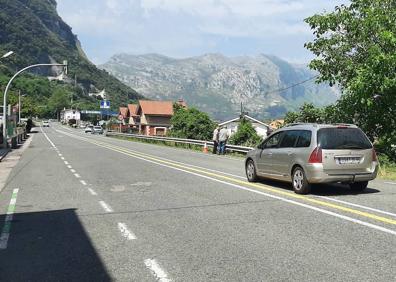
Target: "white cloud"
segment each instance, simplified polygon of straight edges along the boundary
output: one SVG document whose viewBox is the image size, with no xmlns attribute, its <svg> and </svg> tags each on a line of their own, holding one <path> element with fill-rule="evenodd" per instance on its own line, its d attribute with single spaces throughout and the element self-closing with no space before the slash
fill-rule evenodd
<svg viewBox="0 0 396 282">
<path fill-rule="evenodd" d="M 302 19 L 315 13 L 321 12 L 325 9 L 331 9 L 343 0 L 329 1 L 305 0 L 80 0 L 77 5 L 75 0 L 58 0 L 58 9 L 61 15 L 79 37 L 89 57 L 100 58 L 95 62 L 103 62 L 115 52 L 139 53 L 156 52 L 178 57 L 201 54 L 207 52 L 220 52 L 229 55 L 247 54 L 251 52 L 271 53 L 283 57 L 289 57 L 307 59 L 309 54 L 303 47 L 303 43 L 311 39 L 312 33 Z"/>
</svg>

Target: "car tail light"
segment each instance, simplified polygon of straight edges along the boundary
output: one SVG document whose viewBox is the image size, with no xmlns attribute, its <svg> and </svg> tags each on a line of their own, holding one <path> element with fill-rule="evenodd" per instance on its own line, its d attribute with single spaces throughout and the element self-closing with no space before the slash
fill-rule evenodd
<svg viewBox="0 0 396 282">
<path fill-rule="evenodd" d="M 322 149 L 320 147 L 316 147 L 312 153 L 311 154 L 308 162 L 311 163 L 322 163 Z"/>
<path fill-rule="evenodd" d="M 375 150 L 373 147 L 372 152 L 372 161 L 374 162 L 378 161 L 377 155 Z"/>
</svg>

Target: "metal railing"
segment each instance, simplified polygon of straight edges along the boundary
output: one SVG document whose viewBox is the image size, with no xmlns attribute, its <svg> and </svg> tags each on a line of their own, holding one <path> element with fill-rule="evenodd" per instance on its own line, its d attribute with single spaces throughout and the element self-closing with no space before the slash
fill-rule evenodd
<svg viewBox="0 0 396 282">
<path fill-rule="evenodd" d="M 150 140 L 167 142 L 171 142 L 183 144 L 187 144 L 196 145 L 204 147 L 206 143 L 207 147 L 213 147 L 213 141 L 196 140 L 192 139 L 186 139 L 170 137 L 154 136 L 150 136 L 135 134 L 122 133 L 110 131 L 106 131 L 106 136 L 110 136 L 127 137 L 146 140 Z M 255 148 L 250 147 L 240 146 L 227 144 L 226 146 L 226 150 L 231 152 L 246 153 Z"/>
</svg>

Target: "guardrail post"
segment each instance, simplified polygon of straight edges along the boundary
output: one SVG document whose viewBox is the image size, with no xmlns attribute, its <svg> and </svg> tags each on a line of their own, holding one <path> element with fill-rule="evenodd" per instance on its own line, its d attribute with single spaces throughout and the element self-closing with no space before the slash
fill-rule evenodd
<svg viewBox="0 0 396 282">
<path fill-rule="evenodd" d="M 17 143 L 18 145 L 17 138 L 16 136 L 15 136 L 11 138 L 11 148 L 13 149 L 17 149 Z"/>
</svg>

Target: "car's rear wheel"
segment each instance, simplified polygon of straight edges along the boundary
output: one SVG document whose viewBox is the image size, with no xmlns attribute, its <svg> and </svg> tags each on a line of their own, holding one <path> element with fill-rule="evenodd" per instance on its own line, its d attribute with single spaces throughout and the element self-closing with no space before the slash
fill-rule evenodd
<svg viewBox="0 0 396 282">
<path fill-rule="evenodd" d="M 362 191 L 366 189 L 368 185 L 368 181 L 363 181 L 365 182 L 360 182 L 350 183 L 349 185 L 352 190 L 357 191 Z"/>
<path fill-rule="evenodd" d="M 257 176 L 256 169 L 254 163 L 254 161 L 250 159 L 250 160 L 247 161 L 246 166 L 246 175 L 249 182 L 256 182 L 258 178 Z"/>
<path fill-rule="evenodd" d="M 304 170 L 300 167 L 296 167 L 293 171 L 292 179 L 292 183 L 293 189 L 297 194 L 308 194 L 311 190 L 311 186 L 308 182 L 306 178 Z"/>
</svg>

